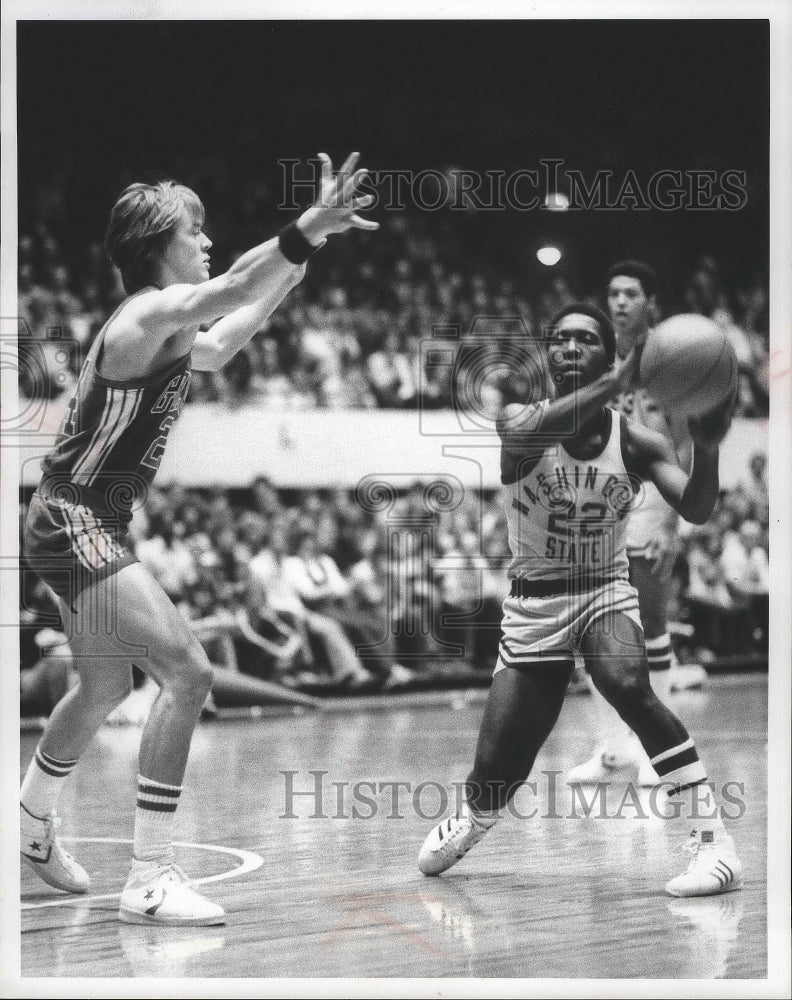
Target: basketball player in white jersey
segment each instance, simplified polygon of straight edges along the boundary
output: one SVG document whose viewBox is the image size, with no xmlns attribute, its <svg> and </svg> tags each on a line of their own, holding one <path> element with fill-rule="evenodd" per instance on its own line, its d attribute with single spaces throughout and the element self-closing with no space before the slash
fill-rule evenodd
<svg viewBox="0 0 792 1000">
<path fill-rule="evenodd" d="M 652 687 L 662 702 L 666 702 L 670 693 L 673 655 L 667 620 L 674 562 L 679 549 L 678 539 L 679 515 L 665 501 L 653 483 L 646 482 L 639 502 L 629 517 L 626 540 L 631 582 L 637 590 Z M 614 264 L 608 271 L 607 304 L 616 335 L 617 352 L 622 358 L 637 345 L 642 345 L 655 320 L 657 279 L 654 270 L 642 261 L 626 260 Z M 638 785 L 649 786 L 657 783 L 658 777 L 635 736 L 619 723 L 594 690 L 595 708 L 600 720 L 601 742 L 590 759 L 570 770 L 566 779 L 571 783 L 598 783 L 620 777 L 637 777 Z M 686 422 L 666 412 L 641 386 L 620 393 L 616 405 L 625 416 L 664 435 L 672 444 L 683 467 L 689 467 L 691 445 Z"/>
<path fill-rule="evenodd" d="M 626 418 L 606 405 L 618 392 L 632 388 L 637 372 L 636 351 L 616 360 L 615 334 L 609 318 L 594 307 L 574 303 L 556 315 L 549 330 L 548 367 L 557 388 L 557 398 L 525 406 L 509 404 L 497 422 L 502 443 L 501 464 L 512 558 L 508 572 L 513 584 L 504 604 L 503 636 L 461 812 L 442 821 L 428 836 L 418 857 L 421 872 L 436 876 L 454 865 L 494 826 L 506 804 L 528 776 L 538 752 L 558 718 L 577 654 L 582 656 L 595 685 L 635 733 L 685 816 L 696 819 L 688 847 L 692 855 L 688 870 L 665 885 L 671 896 L 709 895 L 740 888 L 742 868 L 707 781 L 705 769 L 683 724 L 660 701 L 650 687 L 637 593 L 629 581 L 626 548 L 627 520 L 645 482 L 653 482 L 667 502 L 685 519 L 702 524 L 710 515 L 718 495 L 718 447 L 730 424 L 731 400 L 709 415 L 689 421 L 694 463 L 689 476 L 680 467 L 668 439 Z"/>
<path fill-rule="evenodd" d="M 174 862 L 173 827 L 193 731 L 213 678 L 206 654 L 164 591 L 128 548 L 127 525 L 158 469 L 170 430 L 188 392 L 191 369 L 218 370 L 259 331 L 289 290 L 303 278 L 306 259 L 334 233 L 379 227 L 356 214 L 372 202 L 356 193 L 366 171 L 356 171 L 357 153 L 348 157 L 337 179 L 324 153 L 319 201 L 275 237 L 241 255 L 227 272 L 210 279 L 208 254 L 212 244 L 203 231 L 204 209 L 195 192 L 173 181 L 131 185 L 122 193 L 112 212 L 105 242 L 129 295 L 96 336 L 53 449 L 43 462 L 43 478 L 31 502 L 25 528 L 25 560 L 56 593 L 80 680 L 53 709 L 21 789 L 21 848 L 23 861 L 47 883 L 66 892 L 86 893 L 90 876 L 63 848 L 57 836 L 57 806 L 65 781 L 102 723 L 131 690 L 133 664 L 139 665 L 161 688 L 141 736 L 132 868 L 120 899 L 119 918 L 125 922 L 176 925 L 211 925 L 225 922 L 223 908 L 197 893 Z"/>
</svg>

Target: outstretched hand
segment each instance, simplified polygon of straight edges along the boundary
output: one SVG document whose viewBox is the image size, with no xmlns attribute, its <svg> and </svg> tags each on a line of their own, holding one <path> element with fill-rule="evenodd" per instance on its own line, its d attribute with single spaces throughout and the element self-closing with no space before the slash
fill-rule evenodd
<svg viewBox="0 0 792 1000">
<path fill-rule="evenodd" d="M 692 442 L 708 447 L 717 447 L 727 434 L 731 424 L 737 400 L 737 393 L 736 389 L 726 396 L 716 407 L 698 416 L 692 416 L 688 418 L 688 428 Z"/>
<path fill-rule="evenodd" d="M 359 187 L 369 172 L 365 169 L 355 169 L 360 157 L 359 152 L 353 152 L 345 161 L 337 175 L 334 175 L 332 161 L 326 153 L 318 154 L 322 167 L 319 196 L 315 204 L 300 217 L 297 223 L 310 243 L 318 243 L 332 233 L 342 233 L 352 228 L 375 231 L 379 228 L 379 223 L 363 218 L 357 213 L 373 204 L 374 196 L 357 194 Z"/>
</svg>

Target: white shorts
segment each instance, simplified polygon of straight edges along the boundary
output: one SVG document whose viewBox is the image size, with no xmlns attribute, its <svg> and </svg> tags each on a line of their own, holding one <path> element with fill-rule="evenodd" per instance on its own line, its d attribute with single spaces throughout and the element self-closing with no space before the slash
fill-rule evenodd
<svg viewBox="0 0 792 1000">
<path fill-rule="evenodd" d="M 494 670 L 495 674 L 506 667 L 524 664 L 528 661 L 562 661 L 572 666 L 580 652 L 580 640 L 588 628 L 596 621 L 606 615 L 614 613 L 624 614 L 634 622 L 643 635 L 638 603 L 638 593 L 626 579 L 611 582 L 594 589 L 571 595 L 566 593 L 548 597 L 507 597 L 503 603 L 502 637 L 500 642 L 498 659 Z"/>
</svg>

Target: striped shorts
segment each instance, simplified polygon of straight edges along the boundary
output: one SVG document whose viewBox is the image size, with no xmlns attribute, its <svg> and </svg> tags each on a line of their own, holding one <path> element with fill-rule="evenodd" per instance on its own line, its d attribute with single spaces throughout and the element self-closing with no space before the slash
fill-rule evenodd
<svg viewBox="0 0 792 1000">
<path fill-rule="evenodd" d="M 57 500 L 34 493 L 30 503 L 24 530 L 23 552 L 26 564 L 74 611 L 74 600 L 85 587 L 138 561 L 126 543 L 126 528 L 115 518 L 102 519 L 86 506 L 62 500 Z"/>
<path fill-rule="evenodd" d="M 503 603 L 502 636 L 494 674 L 506 667 L 541 661 L 573 666 L 580 653 L 580 639 L 593 623 L 607 616 L 625 614 L 643 632 L 639 611 L 637 590 L 627 581 L 619 579 L 582 592 L 563 592 L 553 596 L 531 597 L 509 596 Z M 618 621 L 614 620 L 614 655 L 618 655 L 619 643 L 623 644 L 625 655 L 635 656 L 636 648 L 631 636 L 618 636 Z"/>
</svg>

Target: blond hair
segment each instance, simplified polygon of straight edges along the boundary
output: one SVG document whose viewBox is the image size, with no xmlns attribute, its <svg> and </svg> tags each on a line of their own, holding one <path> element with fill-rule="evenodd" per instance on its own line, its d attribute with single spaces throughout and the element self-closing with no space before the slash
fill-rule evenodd
<svg viewBox="0 0 792 1000">
<path fill-rule="evenodd" d="M 204 209 L 199 197 L 189 188 L 173 180 L 168 179 L 152 183 L 133 183 L 122 192 L 112 210 L 105 238 L 105 247 L 112 261 L 120 270 L 125 290 L 130 294 L 154 282 L 159 264 L 171 234 L 183 210 L 187 210 L 197 222 L 203 223 Z"/>
</svg>

